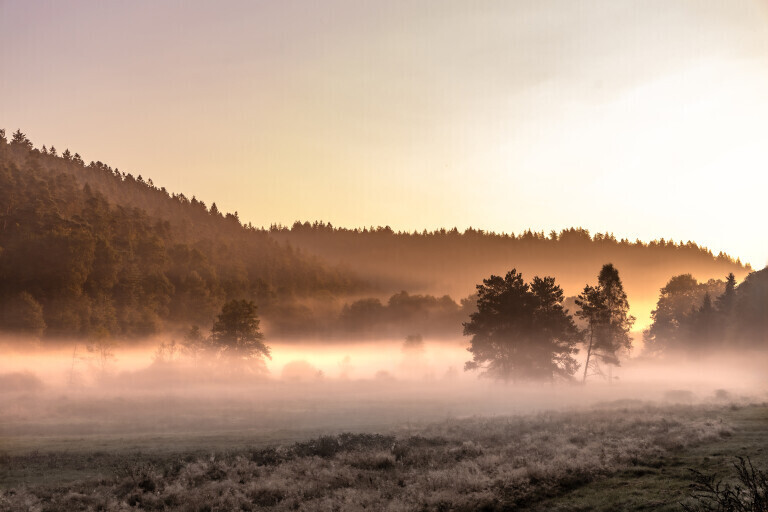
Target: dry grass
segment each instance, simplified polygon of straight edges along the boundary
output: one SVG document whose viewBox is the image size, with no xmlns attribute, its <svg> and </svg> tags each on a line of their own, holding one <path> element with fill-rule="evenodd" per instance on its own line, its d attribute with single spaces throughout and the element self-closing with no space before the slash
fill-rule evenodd
<svg viewBox="0 0 768 512">
<path fill-rule="evenodd" d="M 661 408 L 646 406 L 630 408 L 607 407 L 586 412 L 540 414 L 535 416 L 461 419 L 434 424 L 405 436 L 343 433 L 288 445 L 192 457 L 177 454 L 160 459 L 140 455 L 116 459 L 106 478 L 91 479 L 60 487 L 37 486 L 8 489 L 0 493 L 0 510 L 169 510 L 197 511 L 232 510 L 366 510 L 399 511 L 440 510 L 502 510 L 529 505 L 634 465 L 652 463 L 669 452 L 731 435 L 729 427 L 717 418 L 717 411 L 700 407 Z M 24 464 L 24 456 L 6 458 L 9 464 Z"/>
</svg>

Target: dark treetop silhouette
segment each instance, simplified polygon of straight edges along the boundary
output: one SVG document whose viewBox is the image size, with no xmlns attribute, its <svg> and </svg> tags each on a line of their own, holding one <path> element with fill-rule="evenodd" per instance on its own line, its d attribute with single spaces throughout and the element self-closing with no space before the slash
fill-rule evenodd
<svg viewBox="0 0 768 512">
<path fill-rule="evenodd" d="M 584 369 L 583 382 L 588 377 L 590 369 L 595 374 L 602 375 L 602 365 L 608 365 L 610 379 L 610 366 L 619 366 L 619 351 L 631 349 L 632 341 L 629 333 L 635 320 L 629 313 L 629 304 L 618 271 L 612 264 L 608 263 L 603 266 L 598 276 L 598 282 L 596 286 L 587 285 L 575 301 L 580 310 L 575 314 L 587 322 L 587 356 Z"/>
<path fill-rule="evenodd" d="M 469 350 L 474 358 L 464 366 L 466 370 L 483 370 L 485 375 L 502 380 L 517 380 L 524 379 L 551 380 L 557 377 L 568 378 L 574 374 L 578 366 L 573 356 L 578 351 L 575 347 L 582 337 L 571 318 L 562 307 L 563 293 L 552 277 L 536 278 L 529 284 L 524 282 L 521 274 L 512 269 L 504 277 L 491 276 L 478 286 L 477 312 L 470 314 L 470 321 L 464 324 L 464 334 L 472 337 Z"/>
</svg>

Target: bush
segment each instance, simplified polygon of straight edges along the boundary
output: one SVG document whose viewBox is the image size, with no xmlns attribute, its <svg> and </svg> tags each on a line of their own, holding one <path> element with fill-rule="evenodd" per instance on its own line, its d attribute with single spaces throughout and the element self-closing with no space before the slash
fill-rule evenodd
<svg viewBox="0 0 768 512">
<path fill-rule="evenodd" d="M 720 480 L 716 480 L 714 475 L 705 475 L 698 471 L 691 469 L 695 477 L 695 481 L 691 486 L 690 496 L 695 504 L 681 504 L 685 512 L 768 512 L 768 482 L 766 473 L 760 470 L 755 469 L 749 457 L 745 458 L 738 457 L 739 462 L 734 464 L 739 483 L 732 486 Z"/>
</svg>

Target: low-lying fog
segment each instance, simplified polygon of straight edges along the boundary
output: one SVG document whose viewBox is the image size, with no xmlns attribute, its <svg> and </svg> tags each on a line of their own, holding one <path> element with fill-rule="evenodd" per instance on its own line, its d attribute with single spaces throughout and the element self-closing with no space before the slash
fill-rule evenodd
<svg viewBox="0 0 768 512">
<path fill-rule="evenodd" d="M 468 359 L 467 340 L 457 338 L 408 347 L 400 340 L 384 340 L 353 344 L 287 343 L 271 342 L 272 359 L 266 361 L 268 373 L 240 374 L 184 358 L 174 351 L 164 353 L 165 361 L 158 361 L 157 345 L 131 348 L 117 346 L 104 364 L 82 344 L 14 351 L 10 344 L 2 348 L 0 363 L 0 451 L 14 451 L 36 446 L 50 448 L 63 439 L 90 436 L 222 434 L 249 442 L 324 431 L 383 430 L 454 417 L 477 415 L 503 415 L 585 406 L 620 400 L 659 401 L 685 404 L 767 399 L 766 355 L 723 355 L 692 361 L 629 358 L 613 371 L 613 383 L 593 375 L 581 386 L 581 371 L 573 383 L 505 383 L 490 381 L 462 368 Z"/>
</svg>

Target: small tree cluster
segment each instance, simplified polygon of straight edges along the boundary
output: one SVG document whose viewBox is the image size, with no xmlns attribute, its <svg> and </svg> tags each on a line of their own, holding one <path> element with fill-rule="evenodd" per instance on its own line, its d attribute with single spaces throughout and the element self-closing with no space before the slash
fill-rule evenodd
<svg viewBox="0 0 768 512">
<path fill-rule="evenodd" d="M 742 283 L 737 285 L 735 277 L 731 272 L 724 280 L 712 280 L 701 284 L 689 274 L 675 276 L 661 289 L 656 308 L 652 313 L 652 325 L 643 333 L 647 351 L 655 355 L 667 353 L 680 353 L 692 356 L 707 354 L 715 350 L 738 346 L 742 348 L 764 348 L 768 343 L 768 316 L 764 314 L 768 307 L 768 268 L 748 274 Z"/>
<path fill-rule="evenodd" d="M 477 287 L 477 312 L 470 315 L 470 321 L 464 324 L 464 334 L 472 337 L 469 350 L 473 356 L 473 360 L 466 363 L 465 370 L 482 370 L 485 375 L 504 380 L 534 379 L 543 380 L 572 376 L 579 366 L 573 356 L 577 353 L 576 344 L 581 340 L 581 336 L 572 319 L 563 308 L 563 292 L 552 277 L 536 277 L 529 283 L 525 283 L 521 274 L 512 269 L 503 277 L 493 275 Z"/>
<path fill-rule="evenodd" d="M 631 348 L 630 330 L 635 320 L 629 313 L 629 304 L 616 268 L 610 262 L 601 268 L 596 286 L 587 285 L 575 304 L 580 308 L 575 315 L 586 321 L 586 330 L 577 329 L 572 317 L 563 306 L 563 292 L 552 277 L 534 277 L 530 283 L 524 282 L 522 275 L 513 269 L 504 277 L 492 276 L 477 286 L 477 312 L 470 315 L 470 321 L 464 324 L 464 334 L 472 337 L 469 350 L 473 355 L 473 360 L 466 363 L 465 370 L 483 370 L 485 375 L 505 380 L 514 379 L 551 380 L 557 377 L 571 378 L 580 367 L 573 356 L 578 352 L 577 344 L 584 343 L 587 353 L 584 369 L 583 380 L 587 378 L 589 370 L 601 374 L 601 365 L 618 366 L 620 352 Z"/>
<path fill-rule="evenodd" d="M 185 335 L 181 347 L 176 347 L 175 342 L 161 345 L 156 355 L 156 361 L 171 363 L 179 352 L 188 357 L 196 368 L 202 361 L 213 359 L 226 366 L 227 370 L 239 372 L 264 370 L 264 358 L 271 358 L 270 349 L 264 342 L 264 336 L 259 329 L 260 320 L 257 315 L 257 308 L 252 301 L 242 300 L 231 300 L 224 305 L 212 327 L 210 336 L 204 337 L 198 326 L 193 326 Z"/>
</svg>

